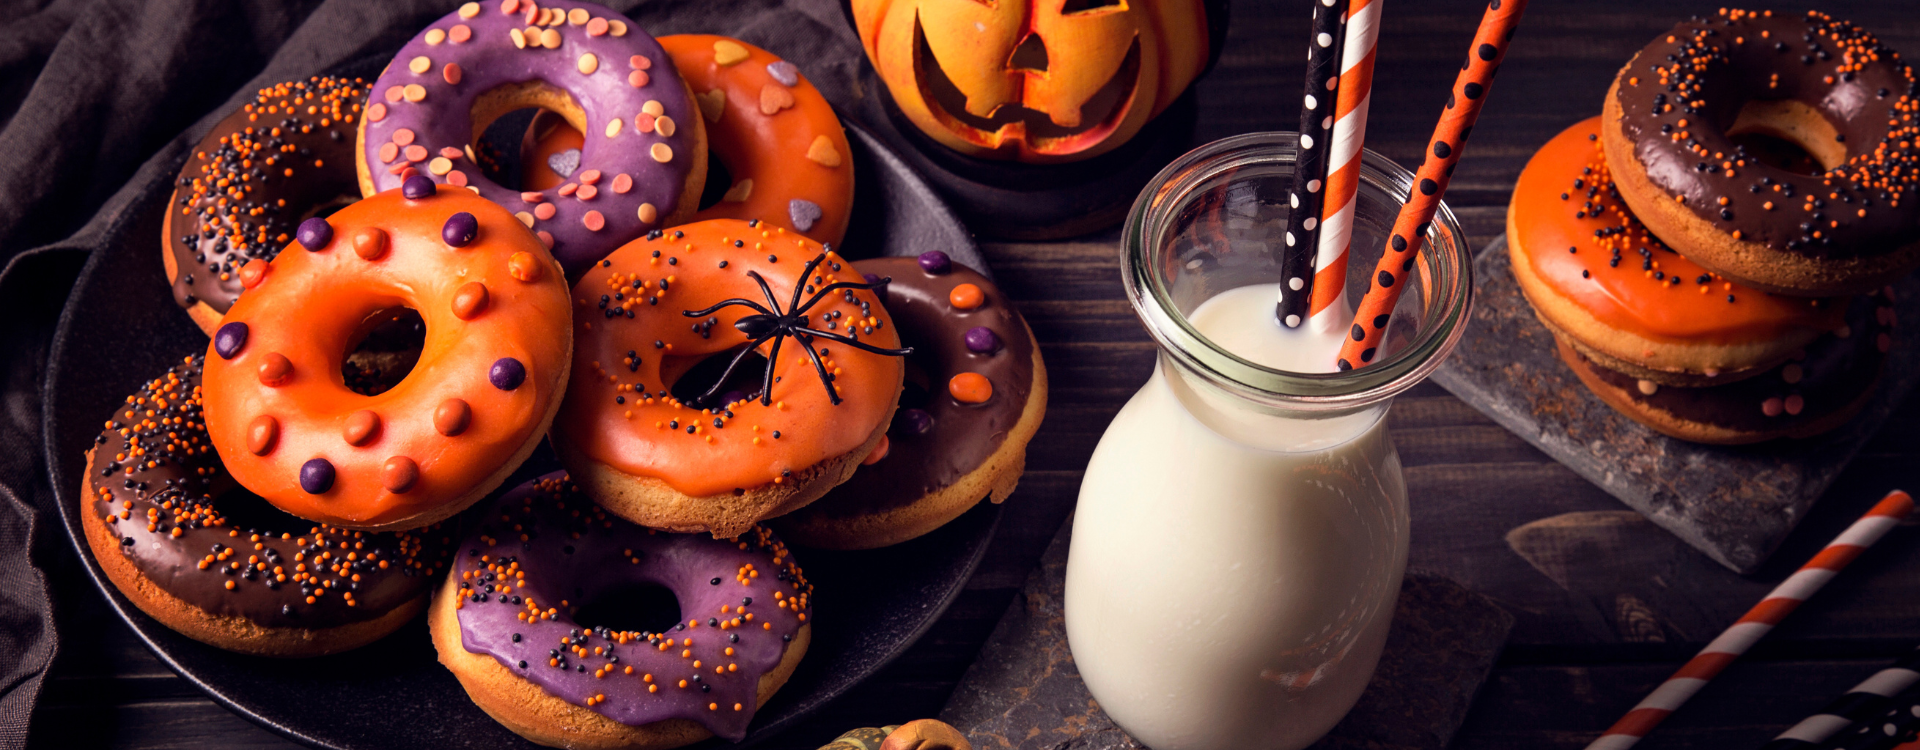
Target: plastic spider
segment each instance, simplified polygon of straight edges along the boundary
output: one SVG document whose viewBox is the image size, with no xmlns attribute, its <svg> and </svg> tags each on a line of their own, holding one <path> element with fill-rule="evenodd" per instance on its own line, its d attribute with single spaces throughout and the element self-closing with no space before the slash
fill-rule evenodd
<svg viewBox="0 0 1920 750">
<path fill-rule="evenodd" d="M 758 314 L 743 317 L 734 323 L 735 328 L 750 337 L 750 345 L 735 355 L 714 385 L 697 399 L 697 403 L 708 403 L 725 384 L 745 357 L 771 338 L 773 343 L 767 358 L 760 398 L 762 405 L 771 404 L 771 390 L 778 355 L 783 338 L 792 337 L 804 346 L 833 404 L 838 405 L 842 401 L 833 385 L 833 376 L 829 374 L 811 340 L 816 337 L 839 342 L 864 351 L 890 356 L 904 356 L 912 353 L 912 347 L 889 349 L 872 346 L 847 335 L 810 328 L 807 312 L 832 292 L 845 289 L 875 289 L 889 282 L 889 277 L 875 283 L 836 282 L 822 287 L 802 304 L 801 297 L 816 269 L 828 256 L 823 253 L 807 263 L 785 311 L 765 280 L 755 271 L 745 273 L 759 285 L 767 301 L 765 306 L 743 298 L 728 299 L 703 310 L 682 312 L 685 317 L 702 317 L 729 306 L 746 306 Z"/>
</svg>

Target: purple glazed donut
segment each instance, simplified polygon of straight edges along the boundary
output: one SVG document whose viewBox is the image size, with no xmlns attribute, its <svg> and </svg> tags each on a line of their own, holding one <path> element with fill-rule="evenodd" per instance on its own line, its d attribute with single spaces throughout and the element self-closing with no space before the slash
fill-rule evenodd
<svg viewBox="0 0 1920 750">
<path fill-rule="evenodd" d="M 395 189 L 410 174 L 426 174 L 438 182 L 468 188 L 508 209 L 540 235 L 569 273 L 576 275 L 612 250 L 652 229 L 680 222 L 694 214 L 707 172 L 704 123 L 673 63 L 658 43 L 627 18 L 600 5 L 566 0 L 505 0 L 487 3 L 469 2 L 437 21 L 405 45 L 374 85 L 358 137 L 358 176 L 364 195 Z M 473 141 L 499 116 L 532 106 L 553 111 L 589 137 L 565 171 L 566 183 L 544 191 L 526 192 L 491 181 L 474 163 Z"/>
<path fill-rule="evenodd" d="M 460 546 L 452 573 L 431 606 L 432 635 L 440 657 L 479 706 L 504 725 L 536 743 L 569 747 L 673 747 L 715 735 L 737 742 L 743 737 L 754 712 L 789 677 L 810 640 L 810 587 L 784 545 L 762 526 L 734 539 L 653 531 L 607 514 L 556 471 L 507 492 L 479 518 L 477 530 Z M 657 632 L 612 629 L 593 621 L 609 602 L 633 602 L 645 587 L 663 587 L 678 600 L 677 616 Z"/>
</svg>

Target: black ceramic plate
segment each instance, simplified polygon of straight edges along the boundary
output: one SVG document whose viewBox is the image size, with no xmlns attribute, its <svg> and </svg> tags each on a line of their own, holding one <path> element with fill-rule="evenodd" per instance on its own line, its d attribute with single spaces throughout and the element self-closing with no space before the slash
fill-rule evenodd
<svg viewBox="0 0 1920 750">
<path fill-rule="evenodd" d="M 423 618 L 376 644 L 350 653 L 296 662 L 230 654 L 182 637 L 138 611 L 103 577 L 82 537 L 77 511 L 84 454 L 115 404 L 184 355 L 206 350 L 208 340 L 173 303 L 160 264 L 160 226 L 174 168 L 152 176 L 139 203 L 87 264 L 62 315 L 47 375 L 46 445 L 50 474 L 66 529 L 88 572 L 114 609 L 164 662 L 229 709 L 294 740 L 329 749 L 534 747 L 497 724 L 472 704 L 451 674 L 437 663 Z M 800 550 L 797 556 L 818 588 L 812 647 L 790 681 L 756 716 L 744 745 L 771 737 L 876 672 L 918 639 L 949 606 L 981 559 L 999 517 L 998 505 L 984 504 L 931 535 L 891 548 L 850 554 Z M 840 252 L 854 259 L 939 249 L 984 272 L 986 266 L 964 227 L 906 165 L 865 131 L 849 126 L 857 188 L 852 229 Z M 544 446 L 505 486 L 558 467 Z M 726 745 L 713 739 L 700 747 Z"/>
</svg>

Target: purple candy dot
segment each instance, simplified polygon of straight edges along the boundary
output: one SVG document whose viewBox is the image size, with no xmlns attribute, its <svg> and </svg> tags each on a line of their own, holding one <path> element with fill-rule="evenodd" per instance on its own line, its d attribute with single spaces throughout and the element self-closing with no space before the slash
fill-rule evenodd
<svg viewBox="0 0 1920 750">
<path fill-rule="evenodd" d="M 243 322 L 230 322 L 223 325 L 217 330 L 213 341 L 215 352 L 223 359 L 230 360 L 239 354 L 247 342 L 249 335 L 249 327 Z"/>
<path fill-rule="evenodd" d="M 442 232 L 443 241 L 449 246 L 457 248 L 464 247 L 473 242 L 477 233 L 477 219 L 469 212 L 458 212 L 449 217 L 444 226 Z"/>
<path fill-rule="evenodd" d="M 965 332 L 964 338 L 967 348 L 972 352 L 982 354 L 991 353 L 998 349 L 1001 342 L 995 332 L 986 327 L 974 327 Z"/>
<path fill-rule="evenodd" d="M 490 382 L 499 389 L 509 391 L 517 389 L 524 381 L 526 377 L 526 368 L 520 361 L 514 358 L 509 357 L 499 359 L 492 365 L 489 375 Z"/>
<path fill-rule="evenodd" d="M 313 217 L 305 220 L 298 227 L 296 233 L 296 240 L 310 252 L 317 252 L 326 248 L 333 239 L 333 229 L 326 219 L 319 217 Z"/>
<path fill-rule="evenodd" d="M 421 200 L 435 195 L 437 190 L 436 185 L 432 179 L 422 175 L 416 175 L 406 179 L 401 186 L 402 195 L 406 198 L 412 200 Z"/>
<path fill-rule="evenodd" d="M 918 435 L 925 435 L 932 429 L 934 420 L 931 414 L 924 410 L 913 408 L 899 410 L 896 420 L 901 427 L 907 434 Z"/>
<path fill-rule="evenodd" d="M 863 274 L 864 281 L 869 284 L 878 284 L 885 280 L 881 276 L 874 274 Z"/>
<path fill-rule="evenodd" d="M 951 269 L 952 263 L 950 258 L 945 252 L 936 250 L 923 253 L 918 256 L 917 261 L 921 268 L 929 274 L 945 274 Z"/>
<path fill-rule="evenodd" d="M 322 494 L 330 490 L 336 480 L 336 470 L 333 464 L 323 458 L 314 458 L 304 463 L 301 468 L 299 478 L 302 489 L 310 494 Z"/>
</svg>

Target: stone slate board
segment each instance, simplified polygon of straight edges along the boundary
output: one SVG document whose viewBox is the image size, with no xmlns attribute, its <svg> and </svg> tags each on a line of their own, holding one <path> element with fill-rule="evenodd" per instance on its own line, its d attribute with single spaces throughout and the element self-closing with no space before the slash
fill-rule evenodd
<svg viewBox="0 0 1920 750">
<path fill-rule="evenodd" d="M 1692 443 L 1661 435 L 1614 411 L 1592 394 L 1555 355 L 1553 336 L 1536 318 L 1512 275 L 1504 237 L 1482 248 L 1474 264 L 1476 297 L 1472 322 L 1455 352 L 1431 377 L 1456 396 L 1716 561 L 1740 573 L 1752 573 L 1775 550 L 1844 467 L 1885 422 L 1920 378 L 1920 347 L 1896 341 L 1874 397 L 1856 418 L 1837 430 L 1813 438 L 1776 440 L 1749 446 L 1717 446 Z M 1896 311 L 1906 321 L 1920 320 L 1920 279 L 1910 276 L 1895 285 Z"/>
<path fill-rule="evenodd" d="M 1041 561 L 956 688 L 939 718 L 961 730 L 978 750 L 1146 750 L 1101 711 L 1080 678 L 1067 644 L 1063 610 L 1064 580 L 1072 521 L 1070 517 L 1053 539 Z M 1405 580 L 1381 660 L 1370 683 L 1349 715 L 1310 750 L 1443 750 L 1461 724 L 1475 695 L 1500 653 L 1515 620 L 1509 612 L 1448 579 L 1410 572 Z"/>
</svg>

